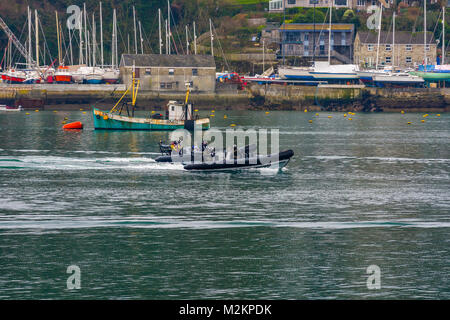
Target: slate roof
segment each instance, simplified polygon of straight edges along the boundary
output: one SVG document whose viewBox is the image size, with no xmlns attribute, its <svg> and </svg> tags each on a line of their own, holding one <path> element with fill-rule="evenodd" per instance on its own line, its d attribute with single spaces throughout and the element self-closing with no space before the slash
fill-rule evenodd
<svg viewBox="0 0 450 320">
<path fill-rule="evenodd" d="M 120 66 L 125 66 L 132 67 L 134 63 L 136 67 L 171 67 L 176 68 L 180 67 L 197 68 L 207 67 L 216 69 L 216 65 L 214 59 L 211 55 L 169 55 L 161 54 L 163 55 L 155 54 L 122 54 Z"/>
<path fill-rule="evenodd" d="M 395 31 L 395 44 L 424 44 L 424 32 L 419 32 Z M 370 43 L 370 44 L 377 43 L 378 36 L 377 32 L 371 31 L 363 31 L 356 33 L 359 37 L 361 43 L 365 44 Z M 383 30 L 380 35 L 380 44 L 392 44 L 392 40 L 393 34 L 391 31 L 387 32 Z M 427 34 L 427 44 L 436 44 L 433 33 L 428 31 Z"/>
</svg>

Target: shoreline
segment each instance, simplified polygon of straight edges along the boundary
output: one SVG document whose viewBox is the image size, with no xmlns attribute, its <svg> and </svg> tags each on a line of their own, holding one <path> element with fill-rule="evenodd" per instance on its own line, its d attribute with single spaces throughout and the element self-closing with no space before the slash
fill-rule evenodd
<svg viewBox="0 0 450 320">
<path fill-rule="evenodd" d="M 239 91 L 232 87 L 212 93 L 191 92 L 189 99 L 198 110 L 250 110 L 273 111 L 278 110 L 289 111 L 304 111 L 353 112 L 398 112 L 402 110 L 410 112 L 450 112 L 450 88 L 375 88 L 359 86 L 303 86 L 267 85 L 251 84 L 243 90 Z M 89 109 L 93 106 L 106 110 L 111 109 L 125 92 L 126 88 L 124 84 L 110 85 L 84 85 L 74 84 L 64 85 L 56 84 L 18 85 L 0 84 L 0 104 L 10 104 L 21 105 L 27 109 L 56 110 L 70 110 Z M 185 100 L 185 94 L 178 92 L 167 92 L 139 91 L 137 102 L 138 110 L 162 110 L 169 100 Z M 123 101 L 130 101 L 128 95 Z"/>
</svg>

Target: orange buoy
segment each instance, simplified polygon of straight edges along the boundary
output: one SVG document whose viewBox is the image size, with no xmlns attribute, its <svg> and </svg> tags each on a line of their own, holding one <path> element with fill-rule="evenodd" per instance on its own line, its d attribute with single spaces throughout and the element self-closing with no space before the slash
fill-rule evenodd
<svg viewBox="0 0 450 320">
<path fill-rule="evenodd" d="M 74 122 L 66 124 L 63 127 L 63 129 L 83 129 L 83 124 L 81 122 L 77 121 L 78 122 Z"/>
</svg>

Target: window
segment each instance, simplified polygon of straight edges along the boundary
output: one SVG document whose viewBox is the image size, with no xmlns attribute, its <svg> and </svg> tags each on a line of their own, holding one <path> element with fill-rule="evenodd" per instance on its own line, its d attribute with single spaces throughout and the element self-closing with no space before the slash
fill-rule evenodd
<svg viewBox="0 0 450 320">
<path fill-rule="evenodd" d="M 296 5 L 294 4 L 296 4 L 296 0 L 288 0 L 288 4 Z"/>
<path fill-rule="evenodd" d="M 169 75 L 174 75 L 174 69 L 169 69 Z"/>
<path fill-rule="evenodd" d="M 324 45 L 320 45 L 319 48 L 319 53 L 320 55 L 324 55 L 325 53 L 325 46 Z"/>
<path fill-rule="evenodd" d="M 163 89 L 165 89 L 165 83 L 161 82 L 160 84 L 160 88 Z"/>
<path fill-rule="evenodd" d="M 406 57 L 405 62 L 408 63 L 412 63 L 412 58 L 410 57 Z"/>
<path fill-rule="evenodd" d="M 386 64 L 390 64 L 391 62 L 391 57 L 390 56 L 386 56 L 385 61 Z"/>
<path fill-rule="evenodd" d="M 316 5 L 320 2 L 317 0 L 309 0 L 309 4 L 313 5 L 316 4 Z"/>
<path fill-rule="evenodd" d="M 282 9 L 282 0 L 273 0 L 269 2 L 269 10 L 278 10 Z"/>
<path fill-rule="evenodd" d="M 408 44 L 405 46 L 405 50 L 407 51 L 411 51 L 412 49 L 412 45 Z"/>
<path fill-rule="evenodd" d="M 198 76 L 198 69 L 194 68 L 196 69 L 192 69 L 192 75 L 194 76 Z"/>
<path fill-rule="evenodd" d="M 369 51 L 373 51 L 374 47 L 374 45 L 372 44 L 368 44 L 367 47 L 368 52 Z"/>
<path fill-rule="evenodd" d="M 347 6 L 347 0 L 335 0 L 334 2 L 336 6 Z"/>
<path fill-rule="evenodd" d="M 347 33 L 343 32 L 341 34 L 341 45 L 346 45 L 346 34 Z"/>
<path fill-rule="evenodd" d="M 147 75 L 151 75 L 151 70 L 152 69 L 148 68 L 146 69 L 145 70 L 145 74 Z"/>
<path fill-rule="evenodd" d="M 168 89 L 172 89 L 172 83 L 166 83 L 166 88 Z"/>
<path fill-rule="evenodd" d="M 385 47 L 385 51 L 391 51 L 392 50 L 392 46 L 389 44 L 388 43 Z"/>
<path fill-rule="evenodd" d="M 430 45 L 426 45 L 426 51 L 430 51 Z"/>
<path fill-rule="evenodd" d="M 365 0 L 357 0 L 357 6 L 365 6 Z"/>
</svg>

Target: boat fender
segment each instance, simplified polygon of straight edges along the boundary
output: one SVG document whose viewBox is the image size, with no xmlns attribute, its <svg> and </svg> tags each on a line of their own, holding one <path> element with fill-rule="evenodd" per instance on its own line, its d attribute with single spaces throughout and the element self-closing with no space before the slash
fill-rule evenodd
<svg viewBox="0 0 450 320">
<path fill-rule="evenodd" d="M 106 115 L 104 115 L 103 118 L 104 120 L 108 120 L 108 116 Z"/>
</svg>

